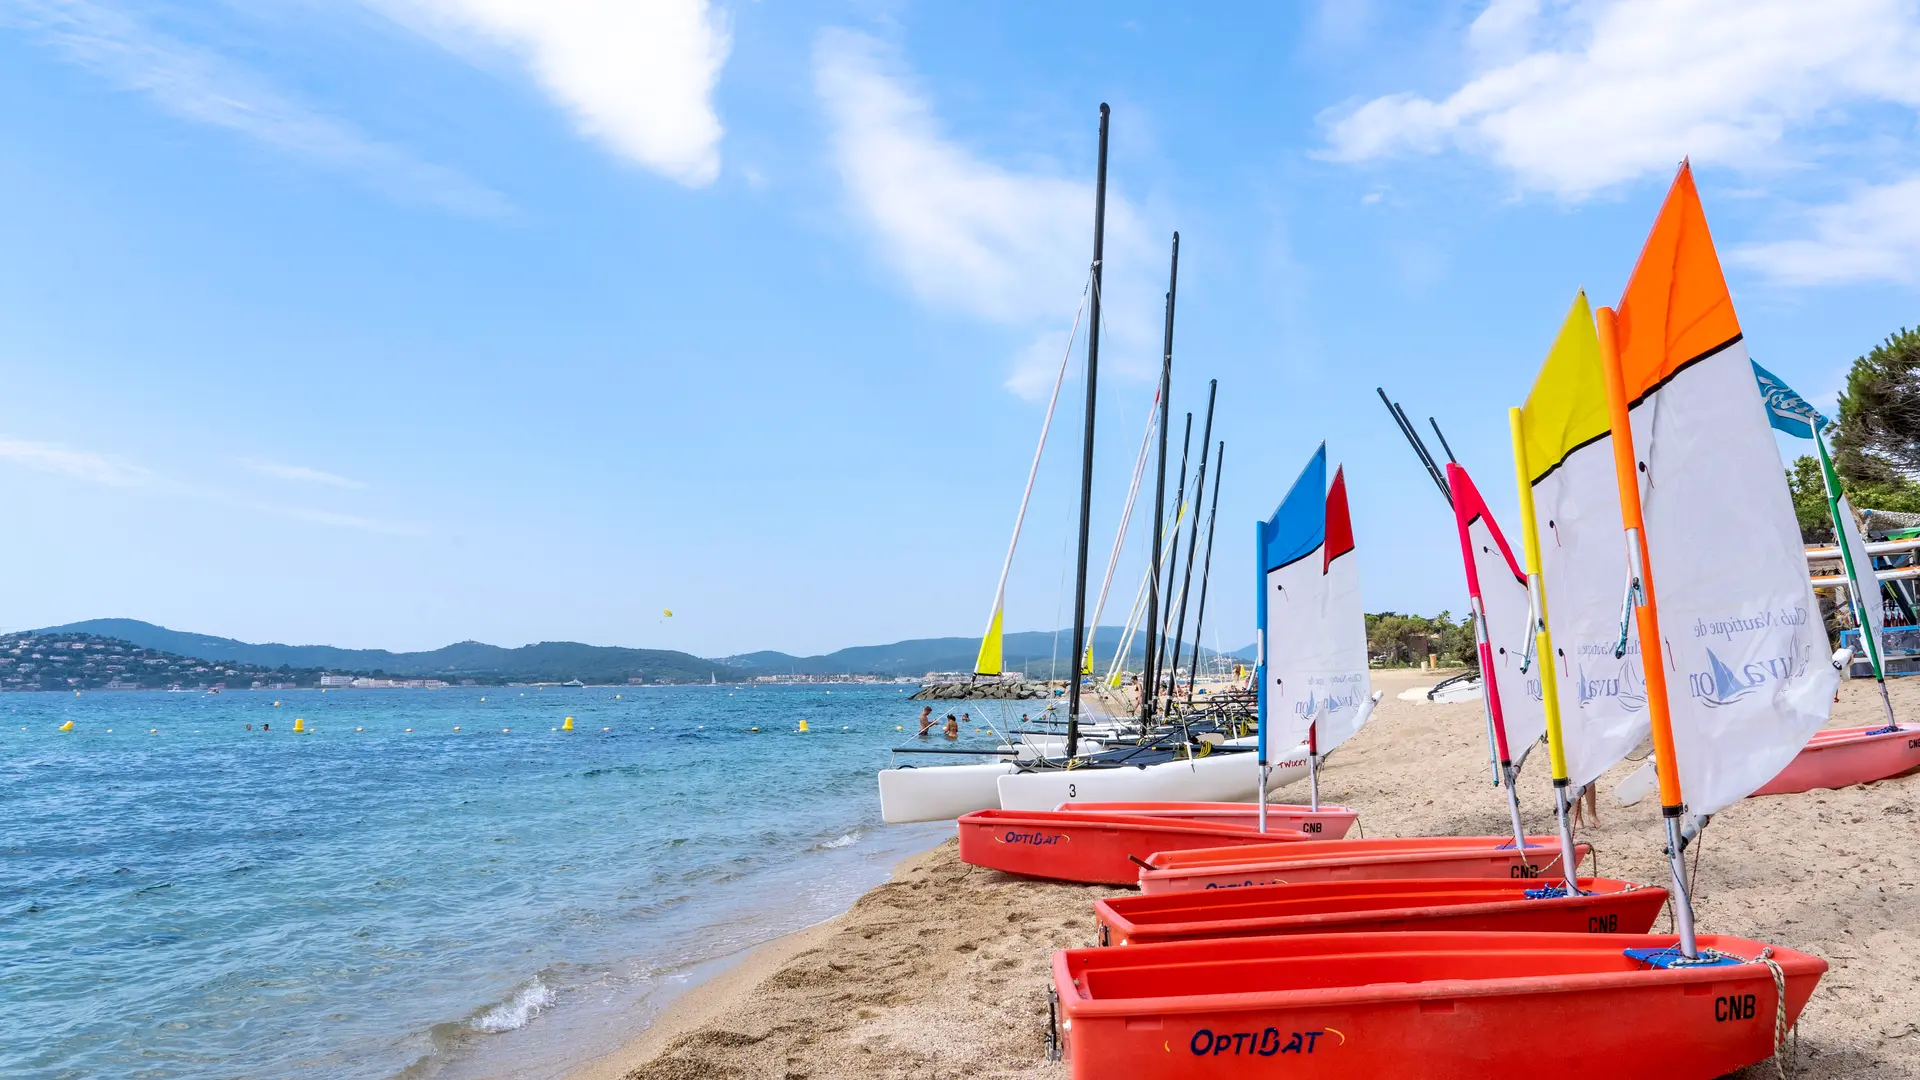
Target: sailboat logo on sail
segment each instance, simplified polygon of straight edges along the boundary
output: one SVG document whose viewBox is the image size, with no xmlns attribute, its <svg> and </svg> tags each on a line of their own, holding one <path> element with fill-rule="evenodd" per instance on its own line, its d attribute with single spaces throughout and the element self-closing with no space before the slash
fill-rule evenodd
<svg viewBox="0 0 1920 1080">
<path fill-rule="evenodd" d="M 1580 705 L 1584 708 L 1602 699 L 1616 699 L 1620 708 L 1628 712 L 1636 712 L 1645 707 L 1644 685 L 1634 677 L 1632 662 L 1622 662 L 1612 676 L 1589 676 L 1583 664 L 1579 665 L 1577 685 Z M 1639 651 L 1635 647 L 1629 649 L 1629 656 Z"/>
<path fill-rule="evenodd" d="M 1790 653 L 1744 663 L 1737 672 L 1717 656 L 1711 648 L 1705 648 L 1708 671 L 1688 673 L 1690 694 L 1709 707 L 1728 705 L 1745 698 L 1771 682 L 1790 682 L 1807 671 L 1811 657 L 1811 647 L 1795 639 L 1801 655 L 1796 657 Z"/>
</svg>

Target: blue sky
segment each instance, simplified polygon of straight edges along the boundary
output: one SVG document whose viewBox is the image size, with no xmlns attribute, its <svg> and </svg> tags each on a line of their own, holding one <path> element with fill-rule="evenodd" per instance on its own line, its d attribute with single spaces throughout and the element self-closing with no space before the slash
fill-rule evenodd
<svg viewBox="0 0 1920 1080">
<path fill-rule="evenodd" d="M 1441 425 L 1498 510 L 1512 520 L 1505 409 L 1519 401 L 1577 287 L 1614 301 L 1679 157 L 1691 155 L 1754 357 L 1825 406 L 1853 357 L 1913 318 L 1920 267 L 1920 17 L 1913 2 L 1642 1 L 1176 6 L 1156 4 L 703 3 L 687 0 L 289 0 L 268 4 L 134 0 L 0 0 L 0 479 L 12 527 L 0 529 L 0 624 L 20 627 L 117 614 L 241 638 L 416 649 L 468 637 L 508 644 L 558 638 L 725 653 L 768 647 L 798 652 L 981 629 L 1088 257 L 1097 103 L 1114 106 L 1094 564 L 1097 589 L 1153 389 L 1169 232 L 1183 234 L 1174 424 L 1220 379 L 1216 436 L 1229 444 L 1208 620 L 1229 648 L 1251 639 L 1250 533 L 1322 438 L 1347 467 L 1368 608 L 1429 612 L 1466 607 L 1450 518 L 1373 396 L 1376 384 Z M 1007 595 L 1009 629 L 1047 628 L 1061 616 L 1078 466 L 1078 354 Z M 1139 537 L 1128 546 L 1106 622 L 1124 614 L 1145 557 Z"/>
</svg>

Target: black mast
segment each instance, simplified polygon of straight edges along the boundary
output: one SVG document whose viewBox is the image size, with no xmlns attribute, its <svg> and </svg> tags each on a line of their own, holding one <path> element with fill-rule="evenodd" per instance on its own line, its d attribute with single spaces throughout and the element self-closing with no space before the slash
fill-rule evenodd
<svg viewBox="0 0 1920 1080">
<path fill-rule="evenodd" d="M 1171 713 L 1173 693 L 1177 685 L 1179 650 L 1184 637 L 1188 593 L 1198 540 L 1199 517 L 1197 507 L 1204 498 L 1208 453 L 1210 449 L 1212 423 L 1217 386 L 1217 380 L 1210 380 L 1208 406 L 1203 432 L 1202 456 L 1196 474 L 1195 504 L 1196 508 L 1188 544 L 1189 548 L 1181 590 L 1173 647 L 1174 668 L 1169 679 L 1167 697 L 1167 710 Z"/>
<path fill-rule="evenodd" d="M 1218 500 L 1220 492 L 1220 478 L 1224 463 L 1224 440 L 1218 446 L 1214 469 L 1212 497 L 1208 520 L 1208 538 L 1203 567 L 1202 587 L 1197 606 L 1195 629 L 1196 637 L 1190 671 L 1196 675 L 1201 648 L 1203 622 L 1208 583 L 1210 578 L 1210 567 Z M 1189 678 L 1188 703 L 1192 703 L 1194 687 L 1193 679 Z"/>
<path fill-rule="evenodd" d="M 1091 268 L 1091 296 L 1086 381 L 1085 427 L 1080 501 L 1073 644 L 1069 690 L 1066 756 L 1070 760 L 1077 755 L 1082 660 L 1086 636 L 1085 615 L 1086 585 L 1095 435 L 1098 353 L 1101 324 L 1102 278 L 1109 116 L 1109 106 L 1102 102 L 1100 109 L 1093 258 Z"/>
<path fill-rule="evenodd" d="M 1189 411 L 1186 415 L 1178 483 L 1176 490 L 1176 512 L 1183 508 L 1188 461 L 1191 441 L 1191 427 L 1192 415 Z M 1179 535 L 1177 527 L 1178 519 L 1171 540 L 1171 553 L 1167 561 L 1167 576 L 1163 593 L 1168 596 L 1167 622 L 1171 623 L 1171 603 L 1172 575 L 1178 560 Z M 1155 686 L 1158 694 L 1159 679 L 1164 670 L 1167 651 L 1167 640 L 1163 634 L 1162 647 L 1156 657 Z"/>
<path fill-rule="evenodd" d="M 1170 413 L 1170 379 L 1179 250 L 1179 233 L 1173 233 L 1169 287 L 1165 299 L 1165 321 L 1163 343 L 1163 367 L 1161 375 L 1159 401 L 1159 442 L 1150 563 L 1149 605 L 1146 617 L 1146 638 L 1139 698 L 1140 719 L 1143 727 L 1151 722 L 1155 692 L 1155 665 L 1160 596 L 1160 555 L 1163 543 L 1164 498 Z"/>
</svg>

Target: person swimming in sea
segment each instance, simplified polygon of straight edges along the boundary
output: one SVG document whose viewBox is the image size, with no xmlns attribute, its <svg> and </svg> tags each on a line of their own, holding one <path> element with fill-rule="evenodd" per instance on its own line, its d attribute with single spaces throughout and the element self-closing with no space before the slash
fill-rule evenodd
<svg viewBox="0 0 1920 1080">
<path fill-rule="evenodd" d="M 919 720 L 918 736 L 922 738 L 928 737 L 934 726 L 931 706 L 923 706 L 923 710 Z"/>
<path fill-rule="evenodd" d="M 946 721 L 944 729 L 944 737 L 950 741 L 959 739 L 959 722 L 950 712 L 946 717 Z"/>
</svg>

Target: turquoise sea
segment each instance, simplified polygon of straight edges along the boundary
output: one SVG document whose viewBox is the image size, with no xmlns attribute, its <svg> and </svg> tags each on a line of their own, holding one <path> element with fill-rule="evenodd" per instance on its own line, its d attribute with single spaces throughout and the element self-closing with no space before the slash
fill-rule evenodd
<svg viewBox="0 0 1920 1080">
<path fill-rule="evenodd" d="M 950 824 L 881 827 L 873 775 L 918 711 L 904 687 L 467 688 L 430 691 L 0 694 L 0 1074 L 9 1078 L 546 1077 L 618 1044 L 673 991 L 740 950 L 832 915 L 884 878 L 893 862 L 950 834 Z"/>
</svg>

